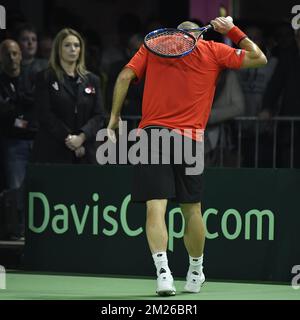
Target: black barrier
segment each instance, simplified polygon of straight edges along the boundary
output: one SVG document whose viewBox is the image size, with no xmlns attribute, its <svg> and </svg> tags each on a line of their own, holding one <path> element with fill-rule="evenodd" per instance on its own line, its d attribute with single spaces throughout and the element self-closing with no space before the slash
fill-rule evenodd
<svg viewBox="0 0 300 320">
<path fill-rule="evenodd" d="M 155 270 L 145 235 L 145 205 L 130 202 L 130 191 L 132 171 L 132 166 L 80 166 L 36 165 L 29 166 L 26 185 L 28 205 L 24 268 L 30 270 L 145 276 L 155 276 Z M 274 281 L 291 282 L 293 265 L 300 265 L 300 214 L 298 208 L 300 170 L 270 169 L 206 169 L 204 176 L 205 188 L 203 206 L 203 215 L 207 228 L 207 236 L 204 261 L 205 273 L 208 278 L 239 280 Z M 169 263 L 175 277 L 184 277 L 188 266 L 188 256 L 184 248 L 182 239 L 184 227 L 182 216 L 177 204 L 169 203 L 166 217 L 169 233 L 168 251 Z"/>
</svg>

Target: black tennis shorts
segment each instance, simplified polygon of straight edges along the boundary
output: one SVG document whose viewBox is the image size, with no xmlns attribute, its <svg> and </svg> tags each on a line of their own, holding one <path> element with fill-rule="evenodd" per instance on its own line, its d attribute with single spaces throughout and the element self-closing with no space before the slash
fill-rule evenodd
<svg viewBox="0 0 300 320">
<path fill-rule="evenodd" d="M 194 168 L 196 164 L 191 164 L 191 159 L 187 161 L 183 155 L 180 164 L 174 160 L 174 140 L 170 139 L 170 147 L 168 151 L 160 142 L 158 147 L 151 146 L 150 139 L 148 137 L 148 164 L 138 164 L 134 165 L 133 174 L 132 199 L 133 202 L 144 202 L 155 199 L 169 199 L 178 203 L 197 203 L 202 201 L 202 190 L 203 178 L 202 176 L 204 156 L 204 149 L 203 142 L 198 142 L 187 137 L 180 136 L 182 140 L 182 156 L 184 153 L 184 145 L 188 139 L 189 141 L 189 146 L 188 150 L 195 156 L 196 148 L 197 144 L 202 143 L 201 154 L 198 153 L 198 159 L 200 156 L 202 163 L 202 168 L 198 174 L 187 175 L 186 168 Z M 143 128 L 150 138 L 150 131 L 154 129 L 161 131 L 162 130 L 166 130 L 171 131 L 171 129 L 150 126 L 152 127 Z M 153 164 L 150 160 L 151 155 L 155 155 L 159 160 L 159 164 Z M 170 163 L 165 164 L 162 159 L 166 157 L 169 155 Z M 178 145 L 176 145 L 178 150 Z"/>
</svg>

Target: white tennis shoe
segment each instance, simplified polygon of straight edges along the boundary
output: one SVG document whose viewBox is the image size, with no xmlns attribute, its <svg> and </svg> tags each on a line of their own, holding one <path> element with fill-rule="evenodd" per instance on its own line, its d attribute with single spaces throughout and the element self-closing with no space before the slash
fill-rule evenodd
<svg viewBox="0 0 300 320">
<path fill-rule="evenodd" d="M 173 277 L 170 272 L 162 272 L 158 275 L 157 280 L 157 288 L 156 293 L 160 296 L 174 296 L 176 293 L 176 289 L 174 285 L 174 281 Z"/>
<path fill-rule="evenodd" d="M 186 283 L 184 289 L 185 292 L 194 293 L 199 293 L 202 286 L 205 281 L 205 276 L 203 272 L 199 273 L 194 271 L 195 272 L 192 272 L 188 271 L 186 279 Z"/>
</svg>

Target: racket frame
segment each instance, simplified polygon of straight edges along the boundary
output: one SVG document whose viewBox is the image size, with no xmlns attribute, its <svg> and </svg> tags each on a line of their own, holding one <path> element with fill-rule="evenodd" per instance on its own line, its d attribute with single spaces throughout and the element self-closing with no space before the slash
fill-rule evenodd
<svg viewBox="0 0 300 320">
<path fill-rule="evenodd" d="M 159 29 L 152 31 L 145 36 L 144 40 L 144 44 L 147 49 L 152 53 L 161 57 L 168 58 L 179 58 L 184 56 L 190 53 L 194 48 L 196 46 L 197 40 L 193 35 L 186 31 L 181 29 L 173 28 L 163 28 Z M 148 39 L 154 37 L 152 36 L 158 35 L 169 31 L 175 31 L 183 34 L 183 35 L 188 37 L 194 41 L 194 45 L 188 50 L 181 54 L 172 55 L 170 54 L 163 54 L 156 51 L 147 45 L 147 41 Z"/>
<path fill-rule="evenodd" d="M 144 37 L 144 44 L 147 49 L 152 53 L 161 57 L 168 58 L 180 58 L 185 56 L 189 54 L 195 47 L 197 43 L 197 41 L 201 35 L 210 29 L 213 29 L 213 27 L 210 23 L 209 25 L 202 27 L 190 29 L 165 28 L 161 28 L 150 32 Z M 194 40 L 194 45 L 188 50 L 180 54 L 174 54 L 176 55 L 168 54 L 163 54 L 156 51 L 147 45 L 147 40 L 155 35 L 159 35 L 159 34 L 167 32 L 168 31 L 174 31 L 179 32 L 188 37 Z M 190 32 L 197 32 L 200 31 L 200 34 L 196 37 Z"/>
</svg>

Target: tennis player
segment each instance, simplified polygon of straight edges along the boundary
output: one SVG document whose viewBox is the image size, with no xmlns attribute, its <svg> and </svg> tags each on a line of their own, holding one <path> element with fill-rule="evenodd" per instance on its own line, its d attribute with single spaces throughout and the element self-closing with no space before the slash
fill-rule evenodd
<svg viewBox="0 0 300 320">
<path fill-rule="evenodd" d="M 192 129 L 192 140 L 194 144 L 203 143 L 201 136 L 196 134 L 197 130 L 204 130 L 209 116 L 218 75 L 225 67 L 234 69 L 258 67 L 266 64 L 267 60 L 260 48 L 252 41 L 229 19 L 223 17 L 219 17 L 211 21 L 215 31 L 227 36 L 237 45 L 239 49 L 232 48 L 224 44 L 199 39 L 194 50 L 186 56 L 179 58 L 162 58 L 148 51 L 143 45 L 119 74 L 114 89 L 111 115 L 108 127 L 111 137 L 115 141 L 115 130 L 118 126 L 122 107 L 129 85 L 145 77 L 145 85 L 142 106 L 142 118 L 138 126 L 148 131 L 159 128 L 176 129 L 183 133 L 185 129 Z M 185 292 L 198 293 L 205 280 L 203 269 L 203 256 L 205 237 L 205 228 L 201 213 L 202 174 L 187 175 L 185 169 L 188 165 L 184 162 L 180 165 L 157 165 L 153 164 L 143 165 L 135 165 L 134 170 L 134 185 L 131 200 L 145 202 L 147 210 L 146 227 L 147 240 L 152 254 L 157 274 L 157 295 L 175 295 L 176 291 L 171 271 L 168 265 L 167 252 L 167 243 L 168 235 L 165 220 L 166 207 L 169 199 L 175 199 L 179 204 L 185 220 L 184 243 L 189 255 L 189 266 L 186 277 Z M 199 27 L 194 23 L 187 21 L 179 24 L 178 29 L 193 29 Z"/>
</svg>

